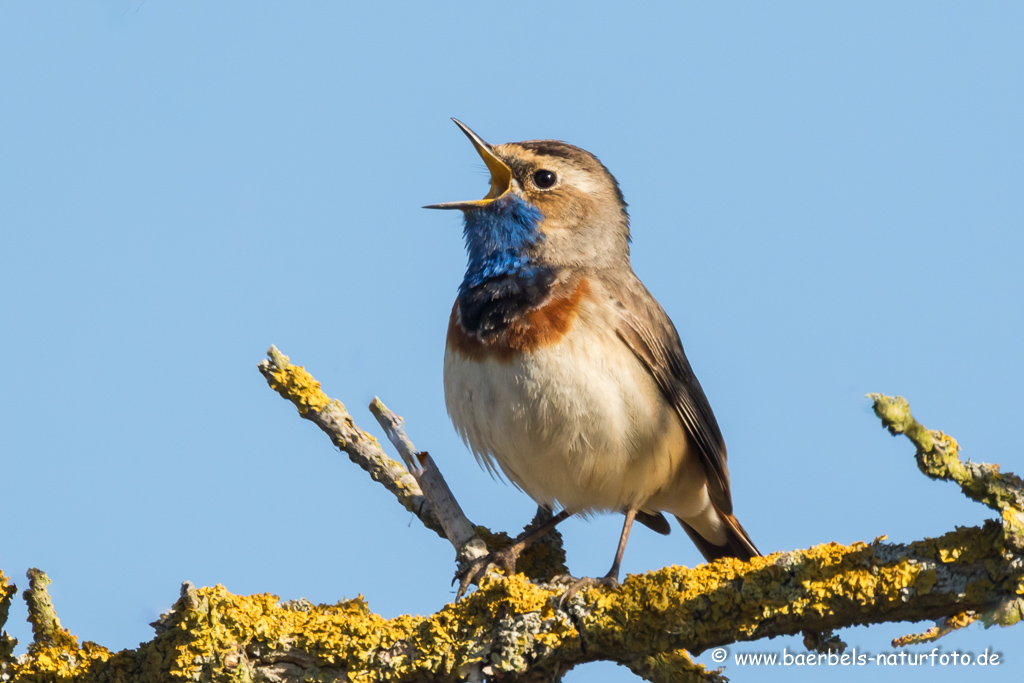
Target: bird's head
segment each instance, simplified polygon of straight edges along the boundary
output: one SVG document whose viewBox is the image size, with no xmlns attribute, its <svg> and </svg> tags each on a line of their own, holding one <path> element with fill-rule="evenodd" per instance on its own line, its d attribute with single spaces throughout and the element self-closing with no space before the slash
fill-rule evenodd
<svg viewBox="0 0 1024 683">
<path fill-rule="evenodd" d="M 490 171 L 490 190 L 483 199 L 435 204 L 424 208 L 463 210 L 465 217 L 465 235 L 470 257 L 470 271 L 483 268 L 501 274 L 526 264 L 554 267 L 614 267 L 629 262 L 629 227 L 625 201 L 614 177 L 595 156 L 584 150 L 560 141 L 540 140 L 490 145 L 459 121 L 454 121 L 470 140 Z"/>
</svg>

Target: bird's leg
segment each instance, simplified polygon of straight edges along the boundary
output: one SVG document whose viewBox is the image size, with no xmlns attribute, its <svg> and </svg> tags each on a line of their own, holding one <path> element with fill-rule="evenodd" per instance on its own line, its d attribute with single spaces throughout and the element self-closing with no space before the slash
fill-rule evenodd
<svg viewBox="0 0 1024 683">
<path fill-rule="evenodd" d="M 610 580 L 613 585 L 617 587 L 620 567 L 624 552 L 635 516 L 636 516 L 637 509 L 628 509 L 625 514 L 625 518 L 623 527 L 612 566 L 604 580 Z"/>
<path fill-rule="evenodd" d="M 470 585 L 481 577 L 489 565 L 496 565 L 505 571 L 506 576 L 511 576 L 515 571 L 516 562 L 522 552 L 549 532 L 558 524 L 571 516 L 572 512 L 564 509 L 531 531 L 524 532 L 509 546 L 472 561 L 464 568 L 460 568 L 453 580 L 453 584 L 458 580 L 459 586 L 456 596 L 456 600 L 460 599 Z"/>
<path fill-rule="evenodd" d="M 566 591 L 560 600 L 560 605 L 564 605 L 580 590 L 587 587 L 602 586 L 617 588 L 619 584 L 618 579 L 621 563 L 632 525 L 636 516 L 637 510 L 632 508 L 625 510 L 625 519 L 612 566 L 606 575 L 601 578 L 591 578 L 587 577 L 576 580 Z"/>
</svg>

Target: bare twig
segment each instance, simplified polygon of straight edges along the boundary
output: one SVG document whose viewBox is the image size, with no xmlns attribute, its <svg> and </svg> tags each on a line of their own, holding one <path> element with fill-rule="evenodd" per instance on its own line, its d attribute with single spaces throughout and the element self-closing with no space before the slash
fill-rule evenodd
<svg viewBox="0 0 1024 683">
<path fill-rule="evenodd" d="M 487 555 L 487 548 L 484 542 L 476 533 L 472 524 L 465 515 L 433 460 L 427 452 L 418 452 L 404 430 L 402 418 L 388 409 L 379 398 L 375 397 L 368 407 L 385 431 L 429 501 L 448 539 L 456 549 L 460 563 Z"/>
</svg>

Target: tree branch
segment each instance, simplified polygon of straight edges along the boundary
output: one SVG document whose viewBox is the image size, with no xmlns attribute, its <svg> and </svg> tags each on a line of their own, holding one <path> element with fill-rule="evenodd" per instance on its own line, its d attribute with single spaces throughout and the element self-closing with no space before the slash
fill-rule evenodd
<svg viewBox="0 0 1024 683">
<path fill-rule="evenodd" d="M 487 554 L 486 544 L 476 533 L 472 524 L 465 515 L 429 453 L 417 451 L 404 431 L 402 418 L 389 410 L 378 397 L 374 397 L 370 404 L 370 409 L 400 454 L 409 470 L 420 485 L 447 537 L 455 549 L 460 563 L 483 557 Z"/>
<path fill-rule="evenodd" d="M 473 560 L 487 555 L 488 547 L 497 551 L 513 541 L 504 533 L 496 534 L 483 527 L 473 525 L 465 515 L 429 454 L 417 451 L 404 431 L 402 418 L 392 412 L 376 396 L 369 407 L 399 452 L 409 469 L 388 457 L 373 436 L 358 427 L 342 402 L 327 396 L 313 377 L 302 366 L 295 366 L 274 346 L 270 346 L 267 358 L 257 365 L 271 388 L 297 407 L 300 416 L 313 422 L 325 432 L 336 446 L 348 454 L 350 459 L 393 494 L 404 507 L 416 514 L 424 525 L 450 541 L 456 550 L 456 559 L 460 567 Z M 544 578 L 564 571 L 564 555 L 557 532 L 551 532 L 548 542 L 524 552 L 522 567 L 530 577 Z"/>
<path fill-rule="evenodd" d="M 375 438 L 358 427 L 342 402 L 328 397 L 320 388 L 320 384 L 301 366 L 292 365 L 289 358 L 272 345 L 267 352 L 268 358 L 258 363 L 258 368 L 272 389 L 294 404 L 302 417 L 312 422 L 328 435 L 334 445 L 346 453 L 352 461 L 393 494 L 404 507 L 415 515 L 429 529 L 446 539 L 444 527 L 414 476 L 397 462 L 387 456 Z"/>
<path fill-rule="evenodd" d="M 930 478 L 956 482 L 968 498 L 982 503 L 1001 514 L 1005 541 L 1018 551 L 1024 550 L 1024 481 L 1012 473 L 1001 473 L 997 464 L 962 462 L 958 456 L 960 448 L 956 440 L 940 431 L 929 430 L 912 417 L 907 400 L 902 397 L 891 398 L 880 394 L 868 394 L 873 401 L 873 410 L 892 435 L 903 434 L 917 447 L 916 456 L 919 469 Z"/>
<path fill-rule="evenodd" d="M 16 587 L 2 571 L 0 571 L 0 668 L 14 662 L 11 654 L 19 641 L 2 630 L 6 624 L 12 599 L 17 591 Z"/>
<path fill-rule="evenodd" d="M 28 654 L 14 661 L 0 657 L 2 679 L 16 683 L 55 678 L 106 681 L 178 680 L 361 681 L 453 681 L 457 680 L 554 681 L 577 664 L 599 660 L 617 662 L 651 681 L 722 681 L 721 673 L 694 663 L 689 654 L 740 641 L 893 621 L 937 620 L 936 629 L 896 640 L 896 645 L 933 639 L 980 618 L 987 624 L 1011 625 L 1024 617 L 1024 557 L 1020 549 L 1021 480 L 990 465 L 960 462 L 953 439 L 926 429 L 910 416 L 905 400 L 873 395 L 876 412 L 891 432 L 907 434 L 917 448 L 918 464 L 928 476 L 956 481 L 968 496 L 1000 511 L 1000 519 L 909 544 L 857 543 L 847 546 L 831 543 L 750 560 L 723 559 L 691 569 L 674 566 L 627 578 L 619 589 L 590 588 L 561 605 L 562 587 L 529 580 L 525 574 L 486 576 L 475 593 L 428 616 L 403 616 L 388 620 L 372 613 L 361 598 L 317 607 L 303 600 L 283 604 L 273 595 L 234 596 L 220 586 L 197 589 L 186 583 L 174 608 L 156 623 L 157 636 L 136 650 L 114 654 L 94 644 L 52 635 L 61 630 L 45 593 L 46 575 L 34 576 L 30 599 L 47 608 L 29 610 L 36 636 Z M 398 463 L 386 458 L 373 438 L 355 426 L 342 403 L 326 398 L 314 379 L 272 348 L 269 361 L 259 367 L 270 383 L 410 509 L 430 510 L 423 523 L 440 533 L 439 508 L 426 502 L 420 486 Z M 415 472 L 420 458 L 397 418 L 378 402 L 374 410 Z M 13 590 L 0 575 L 0 613 Z"/>
<path fill-rule="evenodd" d="M 272 595 L 234 596 L 221 587 L 185 590 L 183 598 L 159 621 L 159 636 L 139 650 L 109 662 L 81 652 L 69 654 L 96 678 L 107 678 L 169 658 L 164 665 L 181 677 L 217 680 L 239 675 L 293 681 L 305 676 L 312 680 L 443 681 L 488 677 L 504 680 L 553 680 L 579 663 L 602 660 L 626 665 L 649 680 L 713 680 L 719 675 L 691 662 L 686 654 L 738 641 L 889 621 L 931 619 L 987 609 L 1015 597 L 1024 584 L 1021 557 L 1007 563 L 1000 525 L 992 522 L 907 545 L 882 543 L 826 544 L 803 551 L 775 554 L 746 563 L 728 559 L 690 569 L 671 567 L 627 578 L 619 590 L 590 589 L 575 597 L 564 611 L 558 607 L 561 587 L 532 584 L 521 573 L 509 578 L 489 576 L 474 593 L 428 617 L 403 616 L 388 620 L 371 613 L 362 599 L 315 607 L 304 602 L 282 604 Z"/>
</svg>

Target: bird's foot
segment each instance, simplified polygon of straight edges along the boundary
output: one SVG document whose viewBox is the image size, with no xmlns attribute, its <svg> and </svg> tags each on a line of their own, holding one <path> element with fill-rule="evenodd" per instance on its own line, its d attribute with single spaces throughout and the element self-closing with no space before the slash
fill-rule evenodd
<svg viewBox="0 0 1024 683">
<path fill-rule="evenodd" d="M 471 584 L 477 583 L 486 573 L 489 567 L 494 566 L 503 570 L 506 576 L 510 576 L 515 573 L 516 564 L 521 551 L 517 544 L 513 545 L 468 562 L 464 567 L 459 569 L 453 579 L 452 584 L 460 583 L 455 598 L 457 602 L 466 592 Z"/>
<path fill-rule="evenodd" d="M 581 590 L 592 587 L 603 587 L 611 589 L 617 589 L 620 585 L 618 581 L 617 572 L 614 574 L 610 573 L 603 577 L 597 578 L 587 577 L 576 579 L 567 575 L 557 578 L 556 581 L 562 583 L 569 583 L 568 587 L 559 600 L 559 607 L 562 608 Z"/>
</svg>

